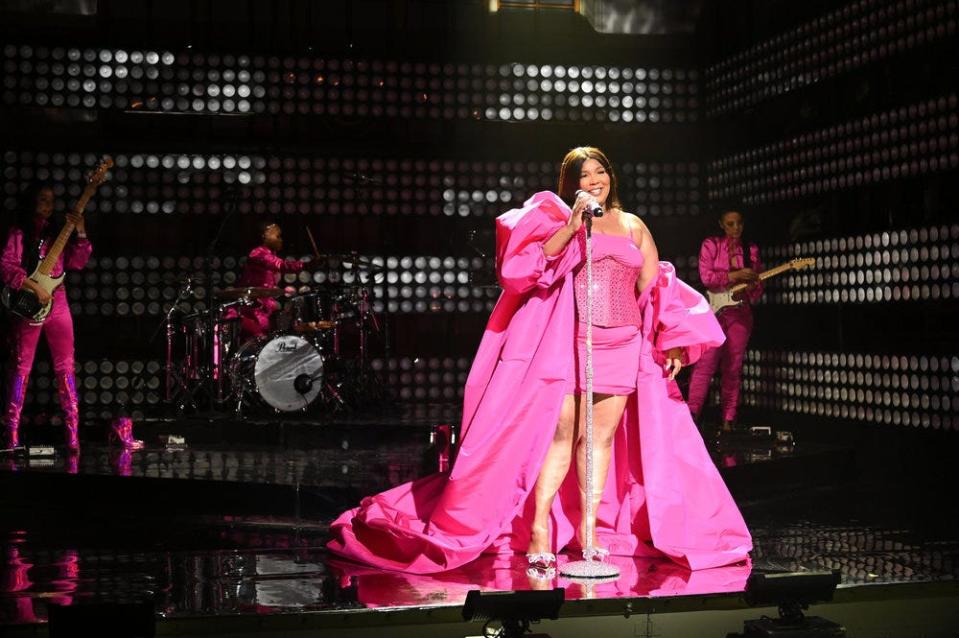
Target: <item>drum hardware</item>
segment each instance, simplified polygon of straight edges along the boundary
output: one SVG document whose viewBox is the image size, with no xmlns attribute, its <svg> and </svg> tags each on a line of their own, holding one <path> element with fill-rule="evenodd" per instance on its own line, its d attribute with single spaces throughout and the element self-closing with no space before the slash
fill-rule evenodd
<svg viewBox="0 0 959 638">
<path fill-rule="evenodd" d="M 238 417 L 250 409 L 264 409 L 279 413 L 309 410 L 327 414 L 389 399 L 385 385 L 370 365 L 374 336 L 381 335 L 383 348 L 388 348 L 387 314 L 380 318 L 373 311 L 373 286 L 384 268 L 354 253 L 338 256 L 342 267 L 354 272 L 357 283 L 330 283 L 302 288 L 285 300 L 273 318 L 278 329 L 261 338 L 241 343 L 238 335 L 244 310 L 264 299 L 282 297 L 288 291 L 277 287 L 231 287 L 214 290 L 211 309 L 187 314 L 179 311 L 181 304 L 192 296 L 194 279 L 186 282 L 163 321 L 167 331 L 166 400 L 181 412 L 213 406 L 214 413 L 225 408 Z M 330 277 L 338 282 L 342 277 Z"/>
<path fill-rule="evenodd" d="M 229 316 L 229 311 L 253 304 L 255 300 L 246 296 L 230 295 L 233 300 L 219 305 L 210 310 L 179 314 L 181 303 L 194 296 L 194 285 L 197 278 L 188 278 L 179 291 L 176 299 L 165 316 L 167 342 L 166 347 L 166 387 L 165 400 L 180 413 L 190 410 L 199 410 L 201 404 L 222 405 L 228 398 L 229 390 L 224 365 L 232 356 L 239 344 L 239 318 Z M 200 402 L 199 397 L 205 397 L 206 401 Z"/>
<path fill-rule="evenodd" d="M 234 383 L 235 414 L 240 418 L 245 405 L 261 405 L 270 407 L 279 412 L 291 412 L 307 408 L 319 395 L 322 384 L 315 383 L 322 380 L 324 372 L 324 360 L 320 349 L 314 344 L 300 336 L 287 334 L 273 334 L 246 342 L 239 349 L 230 364 L 230 375 Z"/>
<path fill-rule="evenodd" d="M 342 410 L 348 410 L 349 406 L 341 394 L 342 386 L 342 382 L 335 383 L 328 379 L 325 382 L 323 395 L 322 393 L 320 397 L 324 399 L 324 405 L 330 412 L 338 412 Z"/>
<path fill-rule="evenodd" d="M 211 307 L 205 312 L 206 324 L 205 330 L 209 338 L 203 342 L 205 349 L 202 355 L 207 367 L 199 366 L 203 374 L 198 384 L 208 399 L 205 406 L 210 417 L 224 417 L 228 414 L 221 410 L 226 400 L 227 381 L 223 363 L 232 356 L 231 346 L 237 345 L 224 339 L 224 333 L 232 337 L 232 341 L 239 341 L 239 331 L 235 321 L 232 325 L 233 329 L 225 329 L 222 320 L 229 318 L 223 315 L 228 311 L 217 305 L 218 295 L 214 285 L 219 280 L 214 271 L 214 261 L 217 257 L 219 242 L 224 230 L 238 210 L 241 186 L 229 185 L 223 193 L 224 213 L 205 250 L 203 262 L 203 282 L 207 299 Z M 242 293 L 236 294 L 236 298 L 252 299 L 257 292 L 244 288 Z M 229 294 L 236 290 L 228 288 L 218 292 Z"/>
<path fill-rule="evenodd" d="M 312 232 L 307 225 L 306 230 L 315 259 L 337 260 L 341 268 L 347 267 L 356 273 L 360 285 L 348 287 L 330 299 L 330 310 L 328 334 L 332 340 L 332 356 L 334 361 L 344 363 L 343 354 L 342 330 L 348 320 L 354 319 L 358 332 L 359 363 L 358 374 L 350 374 L 349 366 L 341 365 L 335 372 L 338 381 L 333 382 L 330 375 L 326 376 L 324 397 L 328 407 L 338 410 L 349 409 L 351 404 L 372 396 L 384 397 L 385 384 L 375 375 L 368 362 L 368 334 L 371 326 L 378 333 L 383 335 L 384 354 L 389 357 L 389 333 L 381 327 L 373 312 L 369 297 L 377 276 L 385 276 L 386 266 L 361 255 L 355 251 L 341 255 L 321 255 Z M 358 395 L 354 402 L 347 402 L 343 395 L 348 388 Z M 319 316 L 324 314 L 322 304 L 314 302 L 312 307 Z M 384 307 L 384 323 L 388 322 L 388 310 Z M 322 297 L 318 296 L 314 298 L 321 301 Z"/>
<path fill-rule="evenodd" d="M 241 300 L 248 303 L 253 300 L 265 298 L 274 298 L 279 297 L 285 294 L 284 289 L 268 287 L 233 287 L 216 290 L 214 294 L 215 298 L 227 300 Z"/>
<path fill-rule="evenodd" d="M 322 374 L 316 374 L 312 375 L 305 373 L 300 373 L 294 380 L 294 389 L 299 393 L 306 396 L 313 388 L 314 382 L 322 377 Z"/>
<path fill-rule="evenodd" d="M 163 322 L 166 334 L 166 366 L 165 400 L 168 405 L 176 403 L 175 408 L 178 413 L 182 413 L 189 409 L 198 410 L 196 398 L 201 391 L 205 390 L 203 382 L 206 371 L 202 364 L 204 347 L 202 341 L 206 333 L 206 319 L 203 313 L 182 314 L 178 322 L 174 316 L 181 311 L 180 304 L 195 296 L 194 279 L 188 276 L 179 289 L 176 297 L 170 308 L 165 314 Z M 181 337 L 182 353 L 176 353 L 176 336 Z"/>
<path fill-rule="evenodd" d="M 175 327 L 173 316 L 179 309 L 178 305 L 193 295 L 195 280 L 191 278 L 187 278 L 180 283 L 176 297 L 169 310 L 165 313 L 148 338 L 146 344 L 153 345 L 161 333 L 166 332 L 166 357 L 164 398 L 168 403 L 172 402 L 175 391 L 184 395 L 184 402 L 189 401 L 190 405 L 195 405 L 193 398 L 196 392 L 190 379 L 186 376 L 187 369 L 183 368 L 178 369 L 174 363 L 173 342 Z M 146 382 L 144 376 L 148 369 L 145 365 L 131 378 L 129 396 L 132 397 L 137 392 L 142 390 Z M 119 409 L 120 414 L 129 416 L 129 398 L 120 402 Z"/>
</svg>

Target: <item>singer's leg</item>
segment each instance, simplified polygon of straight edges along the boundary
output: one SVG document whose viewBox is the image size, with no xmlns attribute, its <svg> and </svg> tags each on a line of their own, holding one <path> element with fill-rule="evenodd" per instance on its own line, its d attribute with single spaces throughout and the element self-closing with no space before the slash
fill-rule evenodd
<svg viewBox="0 0 959 638">
<path fill-rule="evenodd" d="M 554 553 L 549 532 L 549 516 L 554 499 L 570 468 L 573 444 L 576 434 L 576 412 L 581 401 L 579 396 L 567 395 L 564 399 L 554 436 L 539 474 L 534 492 L 535 508 L 528 553 L 533 554 L 545 552 Z"/>
<path fill-rule="evenodd" d="M 596 534 L 596 519 L 597 511 L 607 480 L 614 437 L 623 415 L 629 395 L 618 395 L 598 394 L 594 396 L 593 421 L 593 476 L 592 517 L 589 522 L 592 528 L 593 536 L 592 547 L 599 547 Z M 585 431 L 585 405 L 580 411 L 579 441 L 577 447 L 577 472 L 583 518 L 579 532 L 580 542 L 585 549 L 587 544 L 586 495 L 586 455 L 587 449 Z"/>
</svg>

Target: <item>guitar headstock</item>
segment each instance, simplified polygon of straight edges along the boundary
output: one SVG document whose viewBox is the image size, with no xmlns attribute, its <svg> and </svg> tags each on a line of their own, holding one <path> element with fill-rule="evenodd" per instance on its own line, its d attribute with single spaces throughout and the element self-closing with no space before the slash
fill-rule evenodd
<svg viewBox="0 0 959 638">
<path fill-rule="evenodd" d="M 803 269 L 809 267 L 815 266 L 816 262 L 816 258 L 795 258 L 790 261 L 790 265 L 792 269 L 796 270 Z"/>
<path fill-rule="evenodd" d="M 96 187 L 104 183 L 107 178 L 107 173 L 114 163 L 111 157 L 106 156 L 100 163 L 88 179 L 88 186 Z"/>
</svg>

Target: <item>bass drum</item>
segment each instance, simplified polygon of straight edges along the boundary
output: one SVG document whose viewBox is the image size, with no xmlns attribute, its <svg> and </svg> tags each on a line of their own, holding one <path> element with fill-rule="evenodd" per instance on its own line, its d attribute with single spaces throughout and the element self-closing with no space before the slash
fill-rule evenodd
<svg viewBox="0 0 959 638">
<path fill-rule="evenodd" d="M 288 412 L 305 409 L 316 399 L 322 388 L 324 368 L 324 359 L 318 348 L 309 341 L 299 336 L 287 334 L 265 336 L 243 344 L 236 352 L 231 363 L 231 370 L 239 400 L 255 394 L 263 403 L 279 411 Z"/>
</svg>

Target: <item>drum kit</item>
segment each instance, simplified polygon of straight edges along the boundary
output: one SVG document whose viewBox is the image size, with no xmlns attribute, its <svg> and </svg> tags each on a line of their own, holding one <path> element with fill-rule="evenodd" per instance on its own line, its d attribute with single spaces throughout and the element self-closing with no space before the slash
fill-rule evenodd
<svg viewBox="0 0 959 638">
<path fill-rule="evenodd" d="M 246 413 L 275 413 L 310 412 L 320 414 L 388 401 L 385 386 L 370 366 L 372 345 L 385 356 L 389 349 L 384 316 L 377 317 L 372 308 L 373 282 L 381 267 L 353 255 L 350 269 L 364 269 L 357 284 L 326 283 L 290 291 L 282 288 L 234 287 L 215 290 L 213 308 L 190 314 L 180 313 L 176 304 L 166 316 L 166 401 L 180 412 L 198 411 L 205 402 L 217 411 L 230 411 L 240 418 Z M 245 338 L 242 332 L 243 319 L 265 299 L 276 299 L 281 309 L 273 314 L 273 331 L 259 337 Z M 179 302 L 189 298 L 193 290 L 189 280 L 181 291 Z"/>
</svg>

